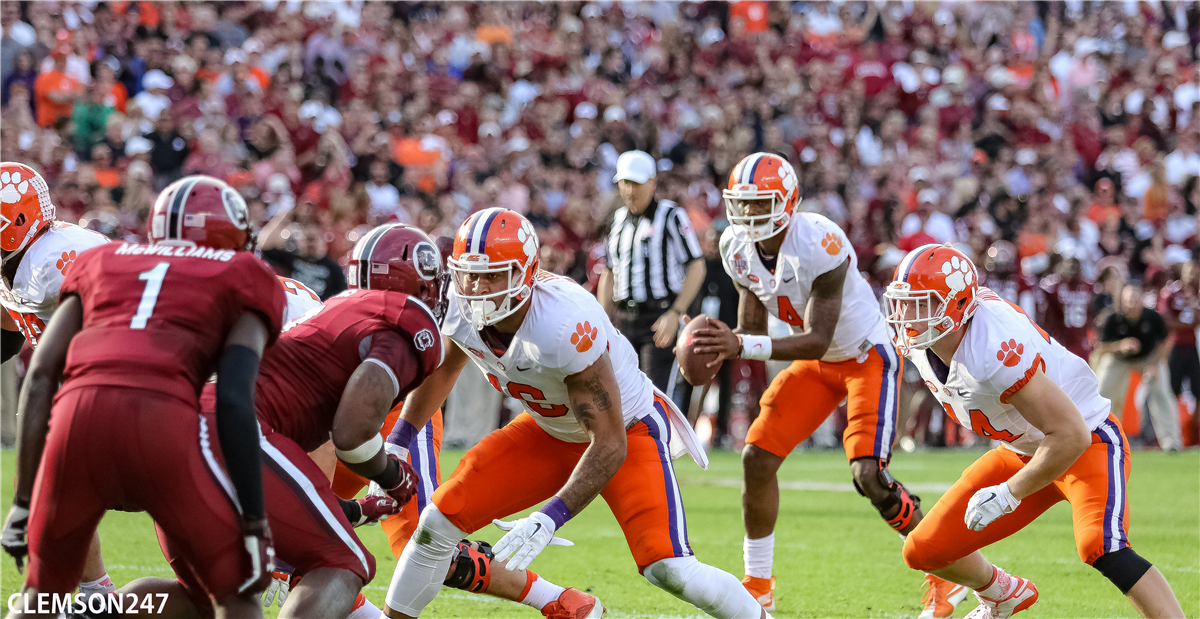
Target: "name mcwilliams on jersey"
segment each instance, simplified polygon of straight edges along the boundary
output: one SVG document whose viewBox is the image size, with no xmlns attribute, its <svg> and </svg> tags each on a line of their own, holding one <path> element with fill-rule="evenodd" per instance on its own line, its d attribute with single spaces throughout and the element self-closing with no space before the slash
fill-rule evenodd
<svg viewBox="0 0 1200 619">
<path fill-rule="evenodd" d="M 161 614 L 169 597 L 166 593 L 147 594 L 143 597 L 133 593 L 115 593 L 87 595 L 82 593 L 69 594 L 33 593 L 13 593 L 8 597 L 7 602 L 11 612 L 18 613 L 62 616 L 68 613 L 79 615 L 90 613 L 94 615 L 123 614 Z"/>
<path fill-rule="evenodd" d="M 222 250 L 198 246 L 124 244 L 113 252 L 117 255 L 136 255 L 174 257 L 189 257 L 207 259 L 224 262 L 230 261 L 237 253 L 233 250 Z"/>
</svg>

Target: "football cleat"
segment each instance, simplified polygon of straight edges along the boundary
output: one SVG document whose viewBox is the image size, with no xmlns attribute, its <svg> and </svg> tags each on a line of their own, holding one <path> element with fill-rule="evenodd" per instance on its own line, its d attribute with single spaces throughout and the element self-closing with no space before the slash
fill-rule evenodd
<svg viewBox="0 0 1200 619">
<path fill-rule="evenodd" d="M 980 605 L 975 609 L 966 615 L 966 619 L 1005 619 L 1033 605 L 1038 600 L 1038 592 L 1036 586 L 1030 581 L 1026 579 L 1009 575 L 997 567 L 996 572 L 996 578 L 1002 583 L 1003 595 L 994 599 L 975 593 Z"/>
<path fill-rule="evenodd" d="M 777 584 L 773 575 L 770 579 L 753 577 L 748 575 L 743 578 L 742 582 L 744 586 L 764 609 L 768 612 L 773 612 L 775 609 L 775 602 L 773 596 L 773 590 Z"/>
<path fill-rule="evenodd" d="M 607 611 L 597 597 L 572 588 L 567 588 L 556 600 L 546 605 L 541 611 L 544 616 L 551 619 L 600 619 Z"/>
<path fill-rule="evenodd" d="M 952 617 L 956 606 L 964 600 L 969 592 L 969 588 L 946 580 L 930 574 L 926 574 L 926 590 L 922 597 L 922 603 L 923 609 L 917 619 L 944 619 Z"/>
</svg>

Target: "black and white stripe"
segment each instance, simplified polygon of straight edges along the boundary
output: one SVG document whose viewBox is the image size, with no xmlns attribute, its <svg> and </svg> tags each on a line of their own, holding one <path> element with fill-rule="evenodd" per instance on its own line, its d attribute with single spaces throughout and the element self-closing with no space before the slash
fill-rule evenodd
<svg viewBox="0 0 1200 619">
<path fill-rule="evenodd" d="M 671 201 L 653 201 L 641 215 L 632 215 L 625 206 L 617 211 L 606 243 L 608 264 L 613 273 L 614 283 L 613 295 L 616 302 L 632 300 L 638 303 L 675 296 L 685 280 L 688 263 L 703 257 L 698 240 L 690 225 L 686 211 Z"/>
</svg>

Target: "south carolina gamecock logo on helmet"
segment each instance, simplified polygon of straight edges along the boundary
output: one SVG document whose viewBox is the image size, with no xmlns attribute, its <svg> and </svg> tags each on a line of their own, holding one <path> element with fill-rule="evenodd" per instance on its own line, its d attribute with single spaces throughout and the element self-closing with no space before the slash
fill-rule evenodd
<svg viewBox="0 0 1200 619">
<path fill-rule="evenodd" d="M 757 242 L 774 236 L 786 228 L 799 200 L 798 188 L 798 178 L 792 166 L 779 155 L 759 152 L 744 158 L 735 166 L 730 174 L 728 186 L 722 193 L 726 206 L 728 221 L 739 236 Z"/>
<path fill-rule="evenodd" d="M 965 254 L 948 245 L 928 244 L 913 250 L 899 263 L 893 280 L 883 294 L 888 305 L 887 322 L 891 328 L 894 342 L 903 355 L 912 350 L 925 349 L 941 338 L 959 329 L 975 311 L 978 276 L 975 266 Z"/>
<path fill-rule="evenodd" d="M 226 250 L 247 251 L 254 248 L 255 237 L 250 227 L 249 211 L 244 199 L 236 190 L 220 179 L 203 175 L 196 175 L 183 178 L 169 185 L 159 196 L 150 214 L 149 237 L 152 244 L 165 243 L 179 243 Z"/>
<path fill-rule="evenodd" d="M 383 224 L 372 229 L 360 238 L 351 252 L 348 268 L 348 284 L 353 288 L 401 292 L 419 300 L 435 311 L 441 301 L 442 267 L 441 255 L 432 239 L 420 229 L 404 224 Z"/>
<path fill-rule="evenodd" d="M 475 213 L 460 226 L 455 237 L 452 255 L 448 262 L 462 313 L 476 330 L 496 323 L 519 309 L 531 295 L 535 276 L 538 270 L 539 241 L 532 224 L 520 214 L 510 210 L 494 207 Z"/>
</svg>

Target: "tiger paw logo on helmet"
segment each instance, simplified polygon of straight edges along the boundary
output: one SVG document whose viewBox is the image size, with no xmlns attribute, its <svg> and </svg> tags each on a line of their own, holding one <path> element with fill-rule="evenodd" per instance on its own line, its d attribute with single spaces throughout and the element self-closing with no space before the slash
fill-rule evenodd
<svg viewBox="0 0 1200 619">
<path fill-rule="evenodd" d="M 18 202 L 21 198 L 30 188 L 30 179 L 22 179 L 20 172 L 10 172 L 6 171 L 0 174 L 0 202 L 11 204 Z"/>
<path fill-rule="evenodd" d="M 591 348 L 598 335 L 598 329 L 590 325 L 589 321 L 577 324 L 575 332 L 571 335 L 570 342 L 576 346 L 577 352 L 585 352 Z"/>
<path fill-rule="evenodd" d="M 536 234 L 529 222 L 525 219 L 517 232 L 517 240 L 523 243 L 523 250 L 527 257 L 531 257 L 535 255 L 537 251 L 537 241 Z"/>
<path fill-rule="evenodd" d="M 950 294 L 948 298 L 955 298 L 958 294 L 972 284 L 974 277 L 974 273 L 970 265 L 967 261 L 961 259 L 957 256 L 953 256 L 941 266 L 941 271 L 946 277 L 946 283 L 950 290 Z"/>
<path fill-rule="evenodd" d="M 64 274 L 66 270 L 75 260 L 77 255 L 76 251 L 72 250 L 68 252 L 62 252 L 60 257 L 56 263 L 56 268 Z"/>
<path fill-rule="evenodd" d="M 1001 343 L 1001 347 L 997 354 L 997 359 L 1002 361 L 1006 367 L 1014 367 L 1019 363 L 1023 352 L 1023 344 L 1016 343 L 1015 339 L 1011 339 Z"/>
<path fill-rule="evenodd" d="M 827 232 L 821 243 L 825 250 L 830 255 L 836 255 L 842 250 L 842 241 L 834 232 Z"/>
</svg>

